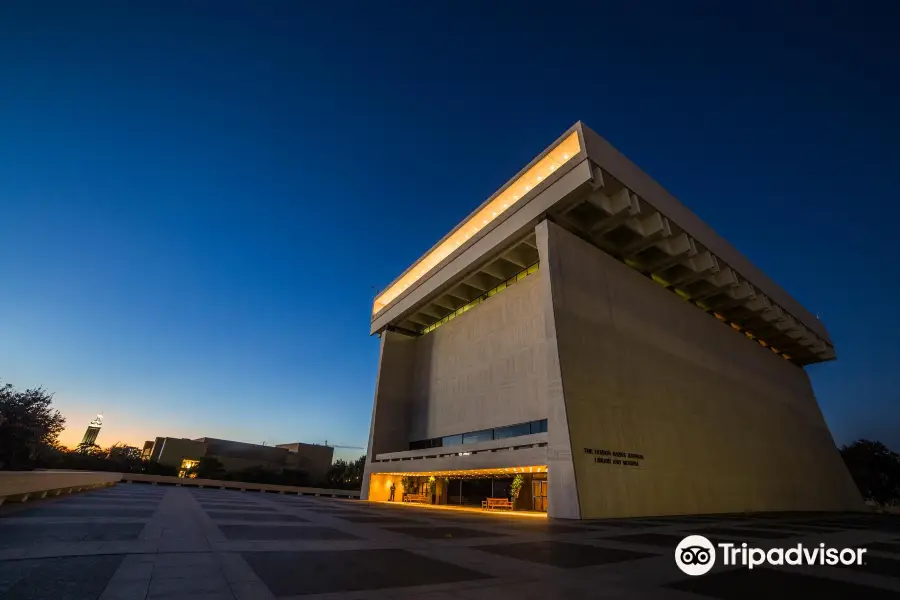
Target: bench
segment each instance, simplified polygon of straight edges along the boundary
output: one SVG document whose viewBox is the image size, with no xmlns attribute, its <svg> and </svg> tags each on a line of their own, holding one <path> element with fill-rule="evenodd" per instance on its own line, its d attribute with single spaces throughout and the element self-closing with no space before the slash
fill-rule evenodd
<svg viewBox="0 0 900 600">
<path fill-rule="evenodd" d="M 428 502 L 427 496 L 424 494 L 405 494 L 405 502 L 419 502 L 424 503 Z"/>
<path fill-rule="evenodd" d="M 482 509 L 492 510 L 497 508 L 501 509 L 505 509 L 512 510 L 514 505 L 506 498 L 486 498 L 482 503 Z"/>
</svg>

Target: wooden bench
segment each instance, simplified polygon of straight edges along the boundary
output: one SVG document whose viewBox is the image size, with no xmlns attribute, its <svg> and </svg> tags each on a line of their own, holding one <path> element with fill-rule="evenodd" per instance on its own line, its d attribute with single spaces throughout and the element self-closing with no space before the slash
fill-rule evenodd
<svg viewBox="0 0 900 600">
<path fill-rule="evenodd" d="M 405 502 L 419 502 L 424 503 L 428 502 L 427 496 L 424 494 L 405 494 Z"/>
<path fill-rule="evenodd" d="M 482 503 L 482 509 L 492 510 L 497 508 L 501 509 L 505 509 L 512 510 L 514 505 L 506 498 L 486 498 Z"/>
</svg>

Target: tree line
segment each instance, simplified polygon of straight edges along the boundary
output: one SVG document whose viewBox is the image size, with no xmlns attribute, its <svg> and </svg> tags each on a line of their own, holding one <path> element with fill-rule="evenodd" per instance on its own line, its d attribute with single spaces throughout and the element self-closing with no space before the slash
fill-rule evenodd
<svg viewBox="0 0 900 600">
<path fill-rule="evenodd" d="M 179 469 L 142 459 L 142 450 L 136 447 L 117 443 L 105 449 L 95 444 L 81 444 L 75 449 L 65 448 L 58 439 L 65 427 L 65 417 L 52 406 L 52 394 L 40 387 L 18 391 L 12 384 L 0 382 L 0 470 L 66 469 L 134 473 L 175 476 Z M 261 467 L 253 467 L 233 472 L 226 472 L 219 461 L 213 457 L 202 458 L 199 464 L 187 474 L 198 477 L 246 482 L 356 490 L 360 489 L 365 462 L 365 455 L 354 461 L 336 460 L 322 479 L 315 480 L 305 471 L 287 469 L 277 472 Z"/>
</svg>

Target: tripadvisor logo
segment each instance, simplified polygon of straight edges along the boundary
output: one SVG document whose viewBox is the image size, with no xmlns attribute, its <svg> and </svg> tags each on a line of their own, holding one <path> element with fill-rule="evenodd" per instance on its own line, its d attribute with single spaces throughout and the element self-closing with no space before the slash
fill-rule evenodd
<svg viewBox="0 0 900 600">
<path fill-rule="evenodd" d="M 749 569 L 763 565 L 781 566 L 820 565 L 834 566 L 839 565 L 863 565 L 863 556 L 867 550 L 863 548 L 833 548 L 821 543 L 816 547 L 805 547 L 801 544 L 787 548 L 776 548 L 766 549 L 751 547 L 746 543 L 717 543 L 722 559 L 722 564 L 726 566 L 745 566 Z M 680 570 L 688 575 L 695 576 L 702 575 L 710 571 L 716 563 L 716 547 L 705 536 L 691 535 L 683 539 L 675 549 L 675 561 Z"/>
<path fill-rule="evenodd" d="M 687 575 L 696 576 L 705 574 L 714 566 L 716 558 L 716 551 L 714 546 L 706 537 L 698 535 L 692 535 L 684 538 L 677 546 L 675 552 L 675 560 L 678 567 Z"/>
</svg>

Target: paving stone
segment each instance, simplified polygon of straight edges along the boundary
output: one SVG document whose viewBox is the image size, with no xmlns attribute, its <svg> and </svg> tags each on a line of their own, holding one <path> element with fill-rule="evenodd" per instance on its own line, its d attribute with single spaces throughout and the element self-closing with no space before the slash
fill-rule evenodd
<svg viewBox="0 0 900 600">
<path fill-rule="evenodd" d="M 758 523 L 750 523 L 745 525 L 741 525 L 742 528 L 756 529 L 758 528 L 763 529 L 792 530 L 802 532 L 831 533 L 840 531 L 832 527 L 816 526 L 812 525 L 788 523 L 780 524 L 760 522 Z"/>
<path fill-rule="evenodd" d="M 585 525 L 592 527 L 604 527 L 630 529 L 658 527 L 662 525 L 658 523 L 648 523 L 636 520 L 617 520 L 613 521 L 594 521 L 586 522 Z"/>
<path fill-rule="evenodd" d="M 230 584 L 231 590 L 236 600 L 270 600 L 274 598 L 273 593 L 261 582 L 255 581 L 253 582 L 243 582 Z"/>
<path fill-rule="evenodd" d="M 658 556 L 654 554 L 625 550 L 606 548 L 565 542 L 551 541 L 537 541 L 520 543 L 476 546 L 475 549 L 494 554 L 562 568 L 575 568 L 621 562 Z"/>
<path fill-rule="evenodd" d="M 150 584 L 149 578 L 141 581 L 112 581 L 103 591 L 99 600 L 144 600 Z"/>
<path fill-rule="evenodd" d="M 710 535 L 720 535 L 738 538 L 769 539 L 784 539 L 798 536 L 798 533 L 787 531 L 774 531 L 758 529 L 719 527 L 712 527 L 692 530 L 690 533 L 710 537 Z"/>
<path fill-rule="evenodd" d="M 249 525 L 220 525 L 219 528 L 228 540 L 236 541 L 299 540 L 340 540 L 359 539 L 355 535 L 333 528 L 318 526 L 283 526 L 275 525 L 271 526 Z"/>
<path fill-rule="evenodd" d="M 708 574 L 701 577 L 694 577 L 670 584 L 665 587 L 677 590 L 689 592 L 723 600 L 755 600 L 768 597 L 777 592 L 777 598 L 795 598 L 825 600 L 844 600 L 850 598 L 856 598 L 868 600 L 897 600 L 900 596 L 897 592 L 855 583 L 811 576 L 788 571 L 759 568 L 751 570 L 740 569 Z"/>
<path fill-rule="evenodd" d="M 277 509 L 269 506 L 247 504 L 211 503 L 202 503 L 201 505 L 205 510 L 224 511 L 228 510 L 235 511 L 258 512 L 277 512 Z"/>
<path fill-rule="evenodd" d="M 105 507 L 98 507 L 70 506 L 64 502 L 54 506 L 38 507 L 17 513 L 17 517 L 44 517 L 53 518 L 62 517 L 95 518 L 101 517 L 112 518 L 149 518 L 156 510 L 152 508 L 130 508 L 109 506 Z"/>
<path fill-rule="evenodd" d="M 155 564 L 161 567 L 182 566 L 214 566 L 219 564 L 215 555 L 211 553 L 160 553 L 155 556 Z"/>
<path fill-rule="evenodd" d="M 863 555 L 863 564 L 859 566 L 842 566 L 838 568 L 846 569 L 890 577 L 900 578 L 900 557 L 894 558 L 889 558 L 871 555 L 867 553 Z"/>
<path fill-rule="evenodd" d="M 262 522 L 306 522 L 307 520 L 292 514 L 278 513 L 272 513 L 248 511 L 233 511 L 207 510 L 207 515 L 211 518 L 218 521 L 227 520 L 232 520 Z"/>
<path fill-rule="evenodd" d="M 409 527 L 385 527 L 384 529 L 390 531 L 424 539 L 455 539 L 485 537 L 502 537 L 502 534 L 480 530 L 455 527 Z"/>
<path fill-rule="evenodd" d="M 210 594 L 230 594 L 230 588 L 223 576 L 215 577 L 175 578 L 161 578 L 154 577 L 150 580 L 147 598 L 164 598 L 168 600 L 179 595 L 193 597 L 203 593 Z"/>
<path fill-rule="evenodd" d="M 870 550 L 876 550 L 882 552 L 900 555 L 900 543 L 892 542 L 869 542 L 869 543 L 860 545 Z"/>
<path fill-rule="evenodd" d="M 678 534 L 646 533 L 609 536 L 605 536 L 599 539 L 633 544 L 637 544 L 669 548 L 674 551 L 678 544 L 684 537 L 684 535 Z"/>
<path fill-rule="evenodd" d="M 2 595 L 11 587 L 15 585 L 18 581 L 27 576 L 40 565 L 40 561 L 36 560 L 14 560 L 8 561 L 0 562 L 0 595 Z"/>
<path fill-rule="evenodd" d="M 382 549 L 323 552 L 246 552 L 241 555 L 275 596 L 281 596 L 373 590 L 386 588 L 448 583 L 487 579 L 487 575 L 449 563 L 425 557 L 401 549 Z"/>
<path fill-rule="evenodd" d="M 42 543 L 65 542 L 112 541 L 136 540 L 144 526 L 143 523 L 101 523 L 0 523 L 0 547 L 8 547 Z"/>
<path fill-rule="evenodd" d="M 214 562 L 211 564 L 195 564 L 155 565 L 152 571 L 152 578 L 155 580 L 170 579 L 199 578 L 218 578 L 223 576 L 220 566 Z"/>
<path fill-rule="evenodd" d="M 419 523 L 421 522 L 414 519 L 397 517 L 383 516 L 368 516 L 364 515 L 360 516 L 346 515 L 336 517 L 354 523 L 364 523 L 375 524 L 382 523 L 386 524 L 399 523 Z"/>
<path fill-rule="evenodd" d="M 5 590 L 3 600 L 96 600 L 107 586 L 111 578 L 122 561 L 123 555 L 98 555 L 40 559 L 33 561 L 36 563 L 26 574 Z"/>
<path fill-rule="evenodd" d="M 526 531 L 530 533 L 559 534 L 577 533 L 582 532 L 593 531 L 594 528 L 587 526 L 571 524 L 564 524 L 549 522 L 542 520 L 529 521 L 510 523 L 512 522 L 484 522 L 483 525 L 492 527 L 509 528 L 515 530 Z"/>
</svg>

